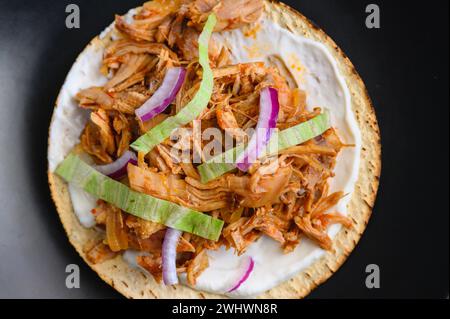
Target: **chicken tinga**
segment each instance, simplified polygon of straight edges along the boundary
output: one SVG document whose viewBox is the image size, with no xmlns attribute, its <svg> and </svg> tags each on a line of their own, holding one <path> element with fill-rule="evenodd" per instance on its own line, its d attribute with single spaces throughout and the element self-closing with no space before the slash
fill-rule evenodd
<svg viewBox="0 0 450 319">
<path fill-rule="evenodd" d="M 90 110 L 90 117 L 80 137 L 81 144 L 57 167 L 57 174 L 97 198 L 97 207 L 92 210 L 97 227 L 104 239 L 88 248 L 87 256 L 92 263 L 101 263 L 129 250 L 137 251 L 136 262 L 159 282 L 171 285 L 178 284 L 178 274 L 185 274 L 190 285 L 195 285 L 197 280 L 209 266 L 208 252 L 224 247 L 242 256 L 263 235 L 277 242 L 284 253 L 289 255 L 306 237 L 325 250 L 332 250 L 332 241 L 327 232 L 330 225 L 340 224 L 350 229 L 353 221 L 333 209 L 345 195 L 343 191 L 331 192 L 329 182 L 333 177 L 337 158 L 343 148 L 347 147 L 331 125 L 328 113 L 318 107 L 311 110 L 306 107 L 308 91 L 293 84 L 279 66 L 263 62 L 232 63 L 228 46 L 215 42 L 212 33 L 247 27 L 260 19 L 264 4 L 262 0 L 184 0 L 160 0 L 146 3 L 132 18 L 116 16 L 115 25 L 121 36 L 112 40 L 104 51 L 100 72 L 109 79 L 106 84 L 81 90 L 76 96 L 79 107 Z M 236 291 L 256 267 L 251 257 L 239 280 L 225 292 Z M 220 152 L 212 154 L 210 128 L 222 132 L 219 138 Z M 231 138 L 232 147 L 227 149 L 223 140 Z M 225 161 L 225 154 L 231 155 L 231 161 Z M 177 134 L 182 128 L 187 134 Z"/>
</svg>

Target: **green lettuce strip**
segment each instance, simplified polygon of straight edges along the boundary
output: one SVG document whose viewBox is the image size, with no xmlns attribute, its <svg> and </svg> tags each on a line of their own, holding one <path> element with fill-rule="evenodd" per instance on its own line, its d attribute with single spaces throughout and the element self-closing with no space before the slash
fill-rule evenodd
<svg viewBox="0 0 450 319">
<path fill-rule="evenodd" d="M 209 57 L 208 53 L 209 41 L 217 21 L 216 15 L 213 12 L 208 18 L 203 30 L 199 37 L 199 62 L 203 70 L 203 74 L 199 89 L 194 98 L 176 115 L 167 119 L 136 140 L 131 146 L 135 150 L 139 152 L 148 153 L 156 146 L 160 144 L 165 140 L 170 137 L 174 130 L 187 124 L 195 120 L 207 106 L 212 96 L 214 83 L 213 78 L 213 73 L 209 63 Z"/>
<path fill-rule="evenodd" d="M 178 205 L 164 200 L 158 199 L 148 195 L 134 191 L 125 185 L 110 178 L 102 174 L 75 155 L 71 154 L 59 165 L 55 172 L 68 182 L 77 186 L 96 197 L 116 206 L 126 212 L 142 219 L 162 224 L 168 227 L 193 234 L 211 240 L 217 241 L 220 236 L 224 222 L 207 215 Z"/>
<path fill-rule="evenodd" d="M 330 128 L 329 117 L 328 111 L 310 120 L 280 132 L 274 133 L 264 153 L 259 157 L 262 158 L 270 154 L 276 154 L 280 151 L 306 142 L 322 134 Z M 198 168 L 202 183 L 207 183 L 235 169 L 236 167 L 234 163 L 238 155 L 245 150 L 244 146 L 241 145 L 221 154 L 202 164 Z"/>
</svg>

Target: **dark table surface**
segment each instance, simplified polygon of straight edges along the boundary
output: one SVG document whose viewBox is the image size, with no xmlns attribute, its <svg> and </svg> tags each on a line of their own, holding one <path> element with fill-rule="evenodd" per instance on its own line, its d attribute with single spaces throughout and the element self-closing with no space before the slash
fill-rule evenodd
<svg viewBox="0 0 450 319">
<path fill-rule="evenodd" d="M 369 226 L 356 249 L 340 270 L 326 283 L 312 293 L 309 298 L 444 298 L 448 296 L 449 248 L 449 165 L 448 14 L 448 1 L 426 1 L 417 6 L 408 1 L 365 1 L 301 0 L 288 2 L 325 30 L 349 56 L 364 79 L 374 103 L 382 132 L 383 156 L 383 170 L 379 195 Z M 78 54 L 89 41 L 111 22 L 115 13 L 123 13 L 142 2 L 134 0 L 68 1 L 64 0 L 12 1 L 0 0 L 0 167 L 2 174 L 0 181 L 0 298 L 120 298 L 119 294 L 104 283 L 82 262 L 68 242 L 50 197 L 46 177 L 47 131 L 55 99 L 67 73 Z M 378 3 L 381 9 L 381 29 L 366 29 L 365 24 L 365 8 L 368 3 Z M 65 285 L 65 269 L 67 264 L 79 264 L 81 269 L 81 289 L 68 290 Z M 365 269 L 368 264 L 378 264 L 381 270 L 381 289 L 370 290 L 365 287 Z M 65 26 L 65 8 L 70 3 L 77 3 L 81 10 L 81 28 L 69 30 Z"/>
</svg>

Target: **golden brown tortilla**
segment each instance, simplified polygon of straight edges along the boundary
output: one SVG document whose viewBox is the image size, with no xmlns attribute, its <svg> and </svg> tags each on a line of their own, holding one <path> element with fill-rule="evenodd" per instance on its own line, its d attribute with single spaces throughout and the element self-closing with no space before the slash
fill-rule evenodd
<svg viewBox="0 0 450 319">
<path fill-rule="evenodd" d="M 352 96 L 352 108 L 355 114 L 362 136 L 362 146 L 360 167 L 358 180 L 348 208 L 349 217 L 354 221 L 354 227 L 350 230 L 342 229 L 333 241 L 334 251 L 328 253 L 294 278 L 263 294 L 258 298 L 303 298 L 337 271 L 355 247 L 368 223 L 377 193 L 381 168 L 381 149 L 380 134 L 376 116 L 364 84 L 351 62 L 333 40 L 301 14 L 283 3 L 266 0 L 265 14 L 272 20 L 292 32 L 325 44 L 333 55 L 346 82 Z M 73 211 L 67 185 L 62 179 L 48 171 L 49 184 L 51 191 L 59 216 L 71 243 L 89 266 L 107 283 L 127 298 L 161 298 L 165 299 L 216 298 L 226 298 L 223 296 L 200 292 L 184 286 L 168 287 L 159 284 L 151 277 L 138 270 L 134 269 L 125 262 L 121 256 L 98 265 L 90 264 L 83 249 L 90 243 L 99 240 L 97 231 L 82 227 Z M 110 37 L 105 37 L 101 40 L 97 36 L 88 46 L 106 46 Z"/>
</svg>

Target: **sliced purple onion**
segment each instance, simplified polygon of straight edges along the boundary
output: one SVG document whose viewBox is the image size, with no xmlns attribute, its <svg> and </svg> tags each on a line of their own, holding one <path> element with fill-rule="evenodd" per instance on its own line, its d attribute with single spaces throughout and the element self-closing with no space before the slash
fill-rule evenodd
<svg viewBox="0 0 450 319">
<path fill-rule="evenodd" d="M 245 271 L 242 276 L 238 281 L 231 289 L 226 292 L 231 293 L 239 289 L 242 284 L 246 281 L 247 281 L 254 269 L 254 265 L 255 265 L 254 261 L 252 257 L 249 257 L 247 264 L 245 268 Z"/>
<path fill-rule="evenodd" d="M 242 172 L 247 172 L 251 166 L 255 163 L 261 154 L 265 149 L 272 135 L 276 128 L 280 106 L 279 108 L 278 91 L 272 88 L 265 88 L 261 90 L 260 99 L 260 112 L 255 134 L 251 138 L 246 149 L 236 160 L 236 165 Z"/>
<path fill-rule="evenodd" d="M 137 165 L 137 158 L 134 153 L 130 151 L 126 151 L 121 157 L 114 162 L 110 164 L 95 167 L 99 172 L 112 178 L 118 180 L 122 178 L 127 175 L 127 167 L 129 163 L 134 164 L 132 165 Z"/>
<path fill-rule="evenodd" d="M 168 228 L 165 235 L 162 248 L 162 265 L 163 281 L 166 286 L 179 284 L 176 266 L 176 262 L 177 248 L 179 240 L 182 235 L 181 231 L 170 228 Z"/>
<path fill-rule="evenodd" d="M 166 110 L 167 107 L 172 103 L 180 89 L 186 77 L 186 69 L 179 67 L 169 68 L 161 85 L 152 96 L 152 97 L 143 104 L 140 108 L 135 111 L 135 114 L 144 122 L 150 120 L 159 114 Z"/>
</svg>

